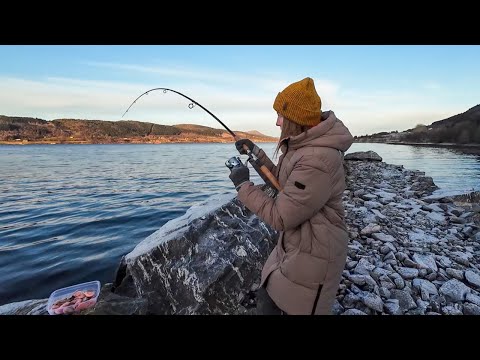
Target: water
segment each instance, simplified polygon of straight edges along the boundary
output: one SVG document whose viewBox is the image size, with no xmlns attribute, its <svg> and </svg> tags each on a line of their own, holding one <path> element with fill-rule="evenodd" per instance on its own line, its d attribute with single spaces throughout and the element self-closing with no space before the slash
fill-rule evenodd
<svg viewBox="0 0 480 360">
<path fill-rule="evenodd" d="M 378 153 L 383 159 L 383 161 L 391 164 L 402 165 L 407 169 L 424 171 L 426 176 L 431 176 L 436 184 L 440 189 L 435 191 L 434 194 L 443 195 L 451 195 L 480 190 L 480 155 L 465 154 L 460 151 L 439 147 L 409 146 L 401 145 L 354 143 L 347 153 L 351 152 L 372 150 Z"/>
<path fill-rule="evenodd" d="M 120 259 L 146 237 L 157 230 L 168 221 L 184 214 L 189 207 L 215 194 L 235 193 L 224 163 L 230 157 L 237 154 L 233 144 L 181 144 L 129 145 L 50 145 L 0 146 L 0 304 L 29 299 L 46 298 L 55 289 L 97 279 L 102 283 L 111 282 Z M 480 188 L 480 157 L 462 154 L 446 149 L 377 144 L 353 144 L 348 152 L 370 150 L 376 151 L 386 162 L 403 165 L 407 168 L 425 171 L 443 191 L 459 193 Z M 276 144 L 260 144 L 271 157 Z M 251 170 L 253 182 L 261 183 L 259 176 Z"/>
</svg>

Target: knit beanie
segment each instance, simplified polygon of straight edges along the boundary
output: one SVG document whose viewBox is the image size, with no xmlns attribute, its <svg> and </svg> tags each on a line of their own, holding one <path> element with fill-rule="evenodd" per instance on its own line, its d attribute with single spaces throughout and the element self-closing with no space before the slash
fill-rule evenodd
<svg viewBox="0 0 480 360">
<path fill-rule="evenodd" d="M 314 126 L 320 123 L 321 117 L 321 100 L 315 89 L 314 82 L 310 77 L 308 77 L 293 83 L 288 86 L 281 92 L 277 96 L 272 107 L 279 113 L 290 120 L 302 126 Z"/>
</svg>

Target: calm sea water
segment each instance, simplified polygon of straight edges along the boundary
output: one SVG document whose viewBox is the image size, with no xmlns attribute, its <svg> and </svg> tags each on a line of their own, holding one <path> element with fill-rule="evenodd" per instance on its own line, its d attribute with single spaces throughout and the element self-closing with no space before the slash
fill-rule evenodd
<svg viewBox="0 0 480 360">
<path fill-rule="evenodd" d="M 50 145 L 0 146 L 0 304 L 29 299 L 46 298 L 56 289 L 86 281 L 98 280 L 102 283 L 111 282 L 120 259 L 146 237 L 157 230 L 168 221 L 184 214 L 189 207 L 215 194 L 234 193 L 233 185 L 228 177 L 229 171 L 223 163 L 237 152 L 232 144 L 183 144 L 129 145 Z M 387 162 L 424 171 L 441 187 L 441 192 L 458 193 L 480 188 L 480 157 L 460 153 L 447 149 L 378 144 L 354 144 L 348 152 L 374 150 Z M 260 144 L 269 155 L 273 154 L 275 144 Z M 253 181 L 262 182 L 257 174 L 251 171 Z"/>
</svg>

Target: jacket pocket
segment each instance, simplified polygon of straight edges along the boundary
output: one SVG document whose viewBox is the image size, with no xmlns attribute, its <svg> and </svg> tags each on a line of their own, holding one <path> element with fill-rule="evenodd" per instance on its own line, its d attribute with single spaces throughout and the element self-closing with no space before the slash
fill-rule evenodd
<svg viewBox="0 0 480 360">
<path fill-rule="evenodd" d="M 297 251 L 289 254 L 289 256 L 285 258 L 280 267 L 283 275 L 293 282 L 306 287 L 317 289 L 319 285 L 324 283 L 328 268 L 329 263 L 327 259 L 318 258 L 306 253 Z"/>
</svg>

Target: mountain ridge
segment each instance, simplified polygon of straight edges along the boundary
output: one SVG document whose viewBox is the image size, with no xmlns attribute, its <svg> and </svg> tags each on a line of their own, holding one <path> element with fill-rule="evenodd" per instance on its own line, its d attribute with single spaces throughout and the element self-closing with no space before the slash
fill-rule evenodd
<svg viewBox="0 0 480 360">
<path fill-rule="evenodd" d="M 191 124 L 165 125 L 154 123 L 131 120 L 108 121 L 104 120 L 63 118 L 50 120 L 30 117 L 20 117 L 0 115 L 0 143 L 15 144 L 33 143 L 37 144 L 68 143 L 84 144 L 107 143 L 140 143 L 215 142 L 227 143 L 233 140 L 231 134 L 226 130 L 201 125 Z M 256 142 L 277 142 L 278 138 L 266 135 L 254 130 L 253 132 L 239 131 L 234 131 L 238 137 L 247 137 Z"/>
<path fill-rule="evenodd" d="M 355 136 L 355 142 L 369 142 L 392 143 L 428 144 L 461 145 L 480 145 L 480 104 L 479 104 L 463 112 L 444 119 L 432 122 L 430 125 L 418 124 L 413 128 L 401 132 L 397 131 L 375 133 L 371 135 Z"/>
</svg>

